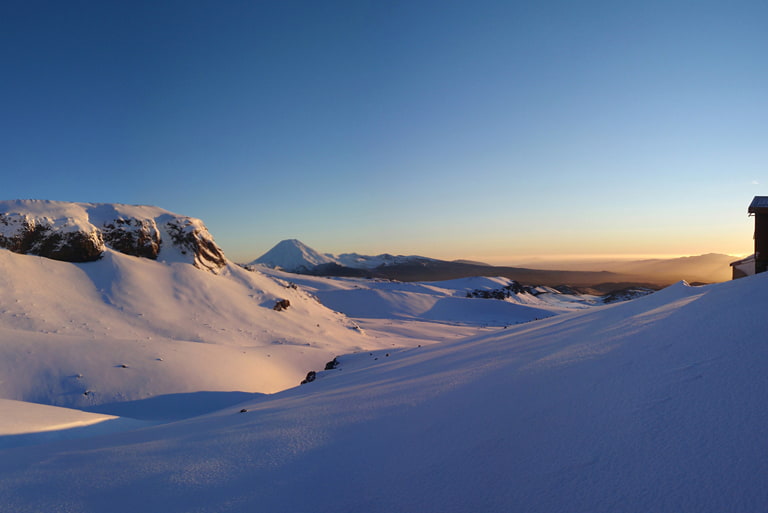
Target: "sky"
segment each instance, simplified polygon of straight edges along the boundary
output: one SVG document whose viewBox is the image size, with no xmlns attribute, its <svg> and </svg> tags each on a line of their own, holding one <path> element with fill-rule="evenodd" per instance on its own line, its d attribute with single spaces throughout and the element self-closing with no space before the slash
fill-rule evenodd
<svg viewBox="0 0 768 513">
<path fill-rule="evenodd" d="M 0 5 L 0 153 L 3 199 L 43 199 L 154 205 L 202 219 L 231 260 L 253 261 L 282 239 L 295 238 L 322 252 L 394 253 L 510 264 L 531 258 L 615 255 L 692 255 L 713 252 L 741 255 L 751 252 L 753 223 L 745 211 L 754 195 L 768 195 L 768 4 L 761 1 L 451 1 L 69 1 L 4 0 Z"/>
</svg>

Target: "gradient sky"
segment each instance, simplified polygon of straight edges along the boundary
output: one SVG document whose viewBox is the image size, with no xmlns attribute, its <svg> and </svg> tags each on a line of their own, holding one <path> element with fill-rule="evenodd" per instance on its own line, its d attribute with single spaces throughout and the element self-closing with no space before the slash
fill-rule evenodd
<svg viewBox="0 0 768 513">
<path fill-rule="evenodd" d="M 0 151 L 3 199 L 27 198 L 154 205 L 203 219 L 230 259 L 249 262 L 284 238 L 297 238 L 320 251 L 411 254 L 511 263 L 534 256 L 572 255 L 746 253 L 752 250 L 752 221 L 745 212 L 753 195 L 768 195 L 768 3 L 733 1 L 387 1 L 63 1 L 5 0 L 0 3 Z"/>
</svg>

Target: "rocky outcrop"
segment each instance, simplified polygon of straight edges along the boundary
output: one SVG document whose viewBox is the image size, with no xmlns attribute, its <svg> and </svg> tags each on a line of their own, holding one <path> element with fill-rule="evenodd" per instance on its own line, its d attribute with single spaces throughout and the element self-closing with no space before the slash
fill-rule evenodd
<svg viewBox="0 0 768 513">
<path fill-rule="evenodd" d="M 157 259 L 160 251 L 161 239 L 160 233 L 154 220 L 125 219 L 119 218 L 103 225 L 102 232 L 105 243 L 108 247 L 125 254 L 153 259 Z"/>
<path fill-rule="evenodd" d="M 213 238 L 203 224 L 199 220 L 187 217 L 177 217 L 165 222 L 165 226 L 173 244 L 185 255 L 192 255 L 196 267 L 215 271 L 226 265 L 227 260 L 222 251 L 215 243 Z"/>
<path fill-rule="evenodd" d="M 45 218 L 39 219 L 20 213 L 0 213 L 0 247 L 19 253 L 37 255 L 59 260 L 74 262 L 86 262 L 98 259 L 105 249 L 104 242 L 101 234 L 97 229 L 89 230 L 73 229 L 66 221 L 57 227 L 50 219 Z"/>
<path fill-rule="evenodd" d="M 194 218 L 176 215 L 156 207 L 129 206 L 125 205 L 72 203 L 32 200 L 16 201 L 0 201 L 0 247 L 18 253 L 35 255 L 70 262 L 87 262 L 99 259 L 107 248 L 133 256 L 166 261 L 186 261 L 199 268 L 215 272 L 222 268 L 228 261 L 202 222 Z"/>
</svg>

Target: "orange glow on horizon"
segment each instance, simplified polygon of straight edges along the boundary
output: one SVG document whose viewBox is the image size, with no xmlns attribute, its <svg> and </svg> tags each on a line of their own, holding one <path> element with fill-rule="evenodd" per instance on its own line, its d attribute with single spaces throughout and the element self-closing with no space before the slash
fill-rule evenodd
<svg viewBox="0 0 768 513">
<path fill-rule="evenodd" d="M 461 257 L 462 260 L 471 260 L 499 266 L 507 265 L 512 266 L 523 264 L 530 264 L 538 262 L 545 263 L 571 262 L 578 263 L 627 261 L 661 259 L 673 259 L 698 256 L 710 253 L 726 254 L 737 259 L 745 257 L 753 252 L 733 252 L 721 253 L 717 251 L 711 251 L 702 253 L 693 254 L 657 253 L 636 254 L 624 253 L 567 254 L 533 254 L 502 256 L 479 256 Z"/>
</svg>

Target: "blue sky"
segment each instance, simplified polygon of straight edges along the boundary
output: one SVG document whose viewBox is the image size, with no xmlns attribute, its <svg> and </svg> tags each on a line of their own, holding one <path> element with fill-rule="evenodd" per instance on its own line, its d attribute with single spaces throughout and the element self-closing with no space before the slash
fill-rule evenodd
<svg viewBox="0 0 768 513">
<path fill-rule="evenodd" d="M 28 198 L 155 205 L 203 219 L 229 257 L 243 262 L 257 257 L 283 238 L 297 238 L 321 251 L 412 254 L 511 263 L 534 256 L 572 255 L 745 253 L 751 250 L 752 223 L 745 211 L 753 195 L 768 195 L 768 5 L 764 2 L 642 1 L 352 1 L 80 2 L 5 1 L 0 4 L 0 155 L 4 199 Z"/>
</svg>

